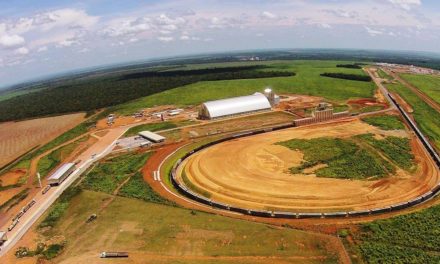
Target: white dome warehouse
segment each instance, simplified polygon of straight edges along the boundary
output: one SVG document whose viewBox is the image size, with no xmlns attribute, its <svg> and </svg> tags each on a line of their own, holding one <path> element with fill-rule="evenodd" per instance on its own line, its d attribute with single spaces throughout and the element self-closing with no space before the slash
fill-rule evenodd
<svg viewBox="0 0 440 264">
<path fill-rule="evenodd" d="M 212 119 L 234 115 L 248 113 L 257 111 L 270 110 L 271 108 L 271 104 L 268 98 L 264 94 L 256 92 L 255 94 L 247 96 L 243 96 L 225 99 L 220 100 L 210 101 L 203 103 L 199 112 L 199 117 L 202 119 Z"/>
</svg>

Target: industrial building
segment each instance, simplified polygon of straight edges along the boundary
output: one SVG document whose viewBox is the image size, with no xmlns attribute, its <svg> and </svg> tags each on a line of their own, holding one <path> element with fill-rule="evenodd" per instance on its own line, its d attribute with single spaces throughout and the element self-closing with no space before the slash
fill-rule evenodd
<svg viewBox="0 0 440 264">
<path fill-rule="evenodd" d="M 52 186 L 61 184 L 75 169 L 75 163 L 65 163 L 54 172 L 48 179 L 48 184 L 52 185 Z"/>
<path fill-rule="evenodd" d="M 316 107 L 314 112 L 313 112 L 311 117 L 310 117 L 294 120 L 295 126 L 298 126 L 311 124 L 329 120 L 345 117 L 349 115 L 349 111 L 346 111 L 335 113 L 334 112 L 332 105 L 328 103 L 322 102 Z"/>
<path fill-rule="evenodd" d="M 142 131 L 138 133 L 138 135 L 146 139 L 155 143 L 165 142 L 165 137 L 162 136 L 158 134 L 154 133 L 150 131 Z"/>
<path fill-rule="evenodd" d="M 271 89 L 266 89 L 263 94 L 258 92 L 252 95 L 236 97 L 226 99 L 211 101 L 206 102 L 202 104 L 199 113 L 199 119 L 212 119 L 248 113 L 260 111 L 270 110 L 272 106 L 273 106 L 279 103 L 279 96 L 274 94 Z"/>
</svg>

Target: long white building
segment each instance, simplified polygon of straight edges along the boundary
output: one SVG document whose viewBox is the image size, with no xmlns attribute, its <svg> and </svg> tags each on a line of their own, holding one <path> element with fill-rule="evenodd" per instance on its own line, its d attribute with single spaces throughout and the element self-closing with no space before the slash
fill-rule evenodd
<svg viewBox="0 0 440 264">
<path fill-rule="evenodd" d="M 199 113 L 199 118 L 204 119 L 212 119 L 229 116 L 240 114 L 248 113 L 257 111 L 270 110 L 271 108 L 271 104 L 267 96 L 261 93 L 257 93 L 247 96 L 243 96 L 225 99 L 213 101 L 209 101 L 202 104 Z"/>
</svg>

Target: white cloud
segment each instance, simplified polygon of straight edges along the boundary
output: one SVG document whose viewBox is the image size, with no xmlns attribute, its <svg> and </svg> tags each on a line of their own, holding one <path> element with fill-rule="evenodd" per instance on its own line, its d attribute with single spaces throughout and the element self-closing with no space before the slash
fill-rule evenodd
<svg viewBox="0 0 440 264">
<path fill-rule="evenodd" d="M 43 46 L 39 48 L 38 47 L 37 52 L 43 52 L 48 50 L 47 46 Z"/>
<path fill-rule="evenodd" d="M 422 0 L 389 0 L 387 1 L 394 5 L 408 11 L 412 9 L 414 7 L 420 6 L 422 4 L 421 1 Z"/>
<path fill-rule="evenodd" d="M 375 37 L 373 36 L 382 35 L 384 32 L 383 31 L 372 29 L 369 27 L 366 26 L 364 27 L 369 35 Z"/>
<path fill-rule="evenodd" d="M 322 28 L 329 29 L 333 27 L 329 24 L 327 23 L 321 23 L 318 25 Z"/>
<path fill-rule="evenodd" d="M 266 11 L 265 11 L 263 12 L 262 12 L 261 16 L 264 18 L 269 19 L 273 19 L 278 17 L 274 14 L 270 12 Z"/>
<path fill-rule="evenodd" d="M 0 36 L 0 45 L 6 47 L 14 47 L 19 46 L 24 44 L 25 42 L 24 38 L 18 35 L 9 35 L 5 34 Z"/>
<path fill-rule="evenodd" d="M 25 47 L 21 47 L 17 49 L 13 52 L 16 54 L 23 55 L 25 55 L 29 53 L 29 50 Z"/>
<path fill-rule="evenodd" d="M 174 40 L 174 38 L 172 37 L 168 37 L 160 36 L 162 37 L 158 37 L 157 39 L 162 42 L 170 42 Z"/>
<path fill-rule="evenodd" d="M 190 38 L 190 37 L 186 35 L 183 35 L 179 38 L 182 40 L 189 40 Z"/>
<path fill-rule="evenodd" d="M 262 33 L 257 33 L 256 36 L 259 37 L 263 37 L 265 35 Z"/>
</svg>

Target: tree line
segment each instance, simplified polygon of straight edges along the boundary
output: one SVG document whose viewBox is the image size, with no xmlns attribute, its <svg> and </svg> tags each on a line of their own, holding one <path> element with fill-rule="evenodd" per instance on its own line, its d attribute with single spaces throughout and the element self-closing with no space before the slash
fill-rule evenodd
<svg viewBox="0 0 440 264">
<path fill-rule="evenodd" d="M 372 80 L 370 76 L 354 74 L 338 73 L 323 73 L 319 76 L 334 78 L 350 80 L 357 81 L 369 82 Z"/>
</svg>

